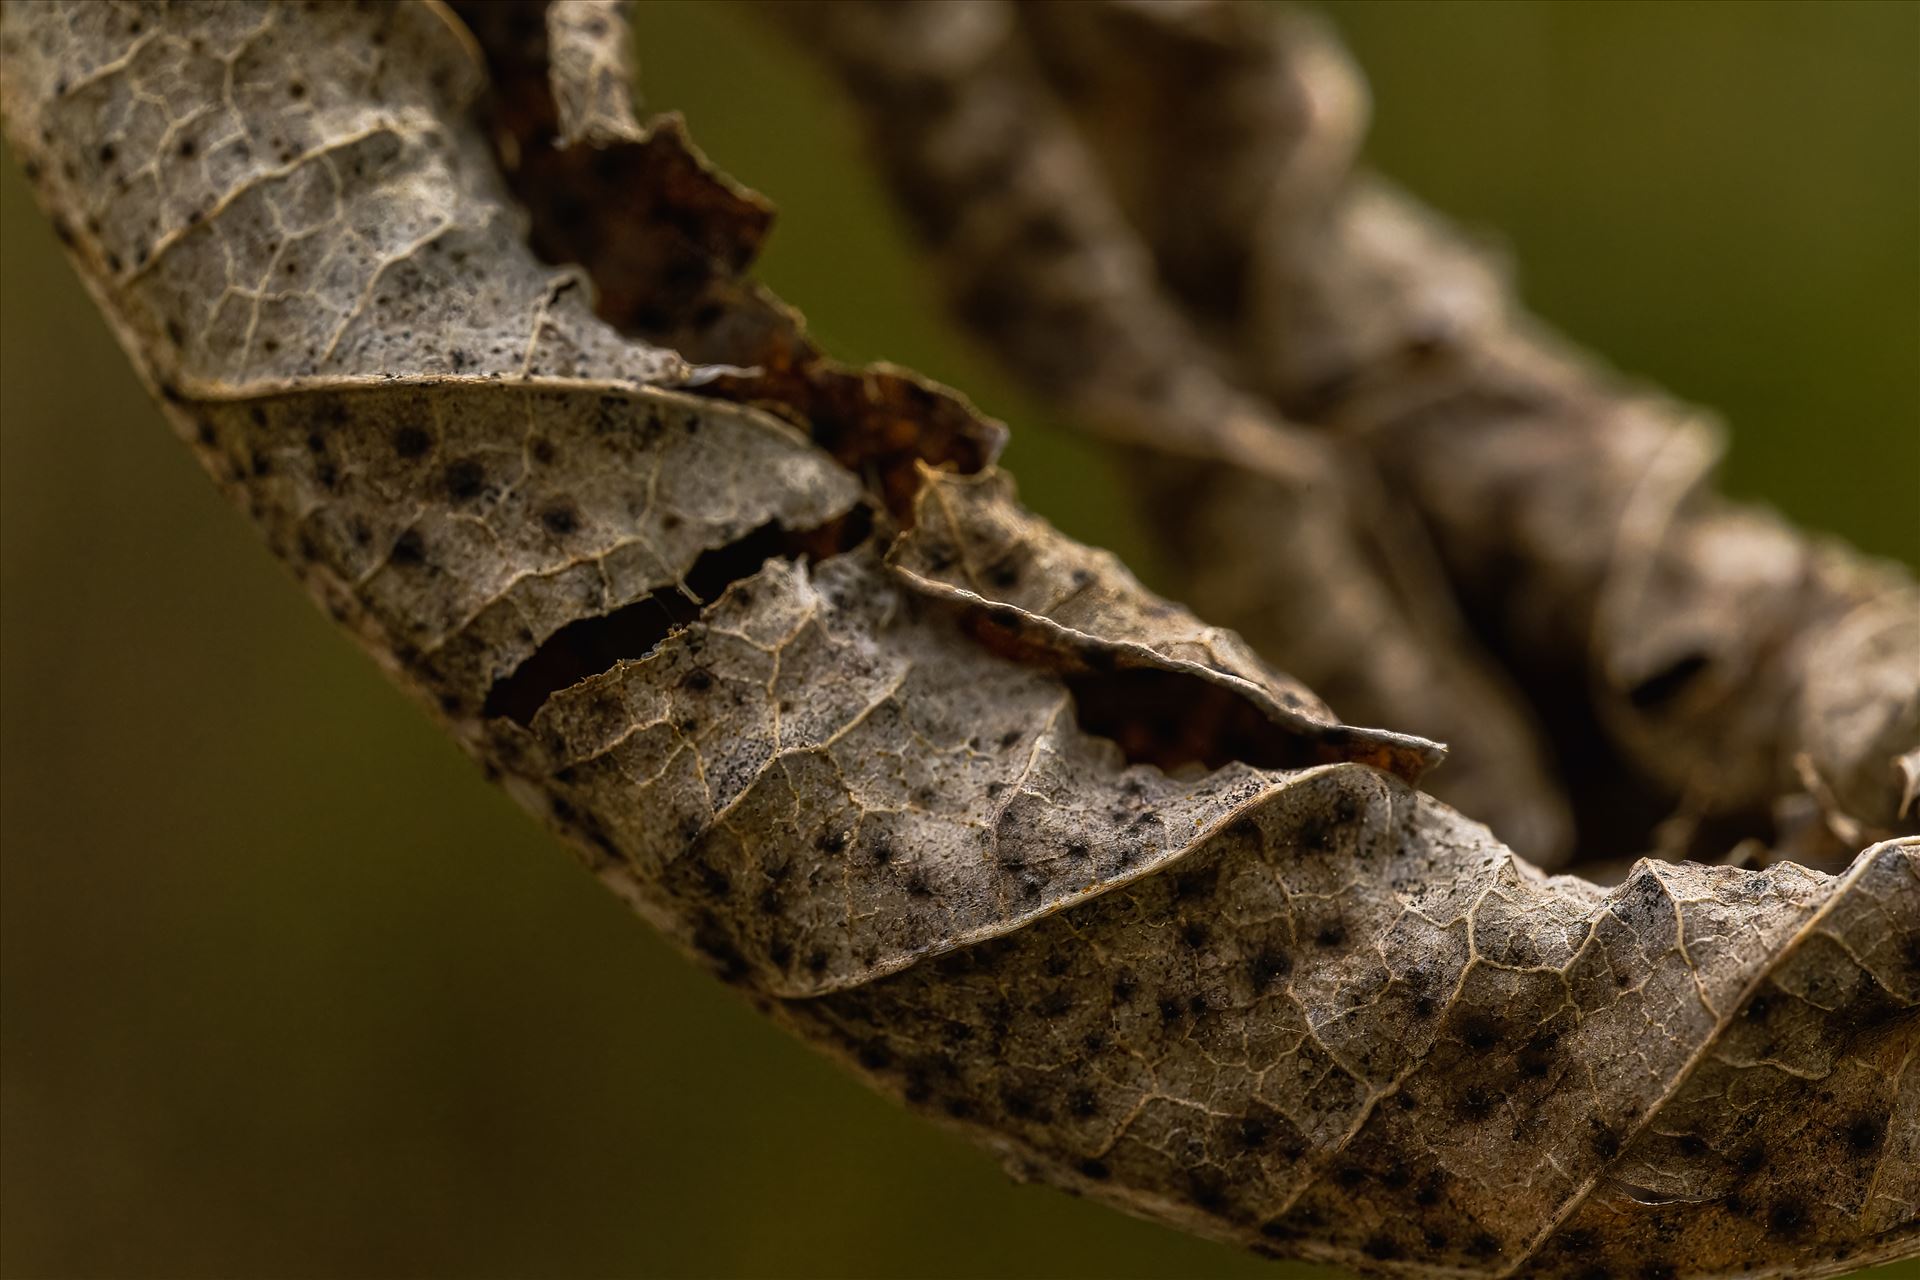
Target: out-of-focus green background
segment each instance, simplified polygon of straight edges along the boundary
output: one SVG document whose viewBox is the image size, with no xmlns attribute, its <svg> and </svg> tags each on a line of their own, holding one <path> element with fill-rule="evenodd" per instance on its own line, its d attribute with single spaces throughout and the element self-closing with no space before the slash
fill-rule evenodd
<svg viewBox="0 0 1920 1280">
<path fill-rule="evenodd" d="M 672 955 L 430 728 L 293 586 L 149 407 L 7 164 L 0 306 L 3 957 L 0 1268 L 9 1276 L 1267 1276 L 1288 1271 L 1005 1178 L 991 1160 L 869 1094 Z M 1374 158 L 1443 209 L 1505 234 L 1538 308 L 1630 370 L 1725 411 L 1735 430 L 1728 485 L 1886 554 L 1920 558 L 1920 8 L 1910 4 L 1373 4 L 1332 9 L 1375 82 Z M 711 156 L 783 206 L 764 272 L 839 355 L 899 359 L 963 388 L 1017 428 L 1009 458 L 1033 504 L 1072 531 L 1146 558 L 1096 454 L 1068 439 L 947 327 L 828 87 L 732 5 L 647 4 L 639 14 L 649 104 L 682 108 Z"/>
</svg>

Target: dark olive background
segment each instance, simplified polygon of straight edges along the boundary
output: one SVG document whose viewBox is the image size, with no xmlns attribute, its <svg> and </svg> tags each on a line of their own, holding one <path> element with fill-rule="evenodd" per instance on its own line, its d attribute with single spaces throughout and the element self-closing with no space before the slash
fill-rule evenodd
<svg viewBox="0 0 1920 1280">
<path fill-rule="evenodd" d="M 1304 1276 L 1004 1177 L 991 1160 L 867 1092 L 677 958 L 471 767 L 304 598 L 163 428 L 6 164 L 1 292 L 4 947 L 0 1263 L 9 1276 Z M 1735 429 L 1727 485 L 1883 553 L 1920 559 L 1920 78 L 1920 8 L 1910 4 L 1555 4 L 1345 5 L 1333 9 L 1376 85 L 1372 157 L 1413 189 L 1474 226 L 1500 229 L 1536 307 L 1625 368 L 1724 411 Z M 683 109 L 714 160 L 782 205 L 764 272 L 838 355 L 900 360 L 961 387 L 1016 427 L 1009 459 L 1038 510 L 1156 571 L 1096 452 L 1068 438 L 939 318 L 928 278 L 862 164 L 848 114 L 817 77 L 733 6 L 654 4 L 639 13 L 648 104 Z"/>
</svg>

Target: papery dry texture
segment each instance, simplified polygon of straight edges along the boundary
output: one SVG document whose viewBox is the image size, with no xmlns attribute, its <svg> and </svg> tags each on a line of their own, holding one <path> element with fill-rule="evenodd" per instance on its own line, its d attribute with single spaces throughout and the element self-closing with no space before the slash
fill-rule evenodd
<svg viewBox="0 0 1920 1280">
<path fill-rule="evenodd" d="M 1340 724 L 1308 690 L 1021 509 L 992 461 L 1002 432 L 950 393 L 895 370 L 846 370 L 819 355 L 789 312 L 742 275 L 768 219 L 765 205 L 711 173 L 672 120 L 642 128 L 616 94 L 625 37 L 612 5 L 472 5 L 473 32 L 441 6 L 7 6 L 0 36 L 7 132 L 88 284 L 171 421 L 327 608 L 491 770 L 644 915 L 776 1017 L 1026 1169 L 1129 1209 L 1263 1249 L 1394 1273 L 1822 1274 L 1915 1247 L 1920 1115 L 1920 849 L 1881 843 L 1843 875 L 1643 863 L 1618 889 L 1541 873 L 1413 785 L 1441 753 L 1422 738 Z"/>
<path fill-rule="evenodd" d="M 1041 81 L 1005 5 L 780 4 L 767 8 L 842 75 L 871 122 L 881 157 L 905 206 L 939 251 L 960 317 L 1038 393 L 1066 407 L 1069 417 L 1120 443 L 1146 520 L 1179 572 L 1182 591 L 1351 715 L 1410 728 L 1450 744 L 1449 766 L 1432 780 L 1433 793 L 1494 826 L 1512 846 L 1543 866 L 1566 861 L 1574 833 L 1527 715 L 1424 583 L 1432 574 L 1397 580 L 1381 564 L 1407 561 L 1378 544 L 1395 541 L 1391 510 L 1368 498 L 1349 458 L 1233 385 L 1191 324 L 1159 293 L 1153 261 L 1103 191 L 1103 178 Z"/>
<path fill-rule="evenodd" d="M 1347 713 L 1465 743 L 1435 788 L 1544 865 L 1566 856 L 1568 792 L 1589 858 L 1644 851 L 1718 858 L 1744 837 L 1771 853 L 1844 862 L 1864 840 L 1911 831 L 1920 715 L 1920 594 L 1901 571 L 1793 531 L 1770 514 L 1720 502 L 1706 486 L 1718 440 L 1699 415 L 1601 373 L 1516 312 L 1498 268 L 1408 200 L 1350 168 L 1364 126 L 1365 87 L 1317 22 L 1260 5 L 835 3 L 767 7 L 850 87 L 902 204 L 943 262 L 958 315 L 1036 389 L 1092 430 L 1124 442 L 1148 519 L 1199 610 L 1244 632 L 1266 658 L 1300 674 Z M 1291 459 L 1291 482 L 1272 483 L 1273 457 Z M 1493 673 L 1475 635 L 1509 668 Z"/>
</svg>

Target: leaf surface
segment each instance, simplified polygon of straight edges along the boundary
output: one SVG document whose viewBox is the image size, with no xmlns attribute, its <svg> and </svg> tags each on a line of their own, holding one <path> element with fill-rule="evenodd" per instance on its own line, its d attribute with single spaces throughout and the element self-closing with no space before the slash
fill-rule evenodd
<svg viewBox="0 0 1920 1280">
<path fill-rule="evenodd" d="M 896 370 L 835 366 L 744 272 L 766 223 L 764 204 L 713 174 L 671 121 L 640 127 L 609 89 L 624 65 L 617 11 L 601 4 L 474 6 L 471 31 L 440 6 L 122 7 L 9 4 L 0 25 L 7 130 L 83 273 L 172 422 L 322 602 L 471 751 L 644 915 L 778 1018 L 916 1106 L 960 1125 L 1023 1169 L 1135 1211 L 1259 1248 L 1404 1274 L 1575 1274 L 1596 1260 L 1653 1274 L 1822 1273 L 1913 1248 L 1920 849 L 1876 845 L 1844 875 L 1644 863 L 1617 889 L 1541 872 L 1413 785 L 1441 752 L 1420 737 L 1342 724 L 1305 688 L 1020 508 L 993 460 L 1002 431 L 952 394 Z"/>
</svg>

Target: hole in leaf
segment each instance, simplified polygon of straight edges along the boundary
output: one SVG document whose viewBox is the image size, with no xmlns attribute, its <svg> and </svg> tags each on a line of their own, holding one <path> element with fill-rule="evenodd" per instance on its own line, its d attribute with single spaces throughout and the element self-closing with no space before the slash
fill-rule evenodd
<svg viewBox="0 0 1920 1280">
<path fill-rule="evenodd" d="M 1229 689 L 1183 672 L 1147 668 L 1065 676 L 1064 681 L 1073 697 L 1079 726 L 1086 732 L 1115 741 L 1129 763 L 1153 765 L 1170 772 L 1196 763 L 1211 771 L 1237 760 L 1264 769 L 1296 768 L 1329 760 L 1326 744 L 1279 726 L 1251 701 Z"/>
<path fill-rule="evenodd" d="M 607 614 L 578 620 L 557 630 L 511 673 L 493 683 L 482 709 L 485 718 L 505 717 L 525 727 L 553 694 L 611 669 L 621 660 L 643 657 L 669 636 L 691 623 L 733 583 L 757 573 L 770 558 L 811 561 L 836 555 L 861 543 L 870 531 L 871 517 L 865 508 L 860 508 L 816 528 L 792 531 L 770 521 L 729 544 L 704 552 L 684 576 L 685 592 L 678 586 L 665 587 Z"/>
</svg>

